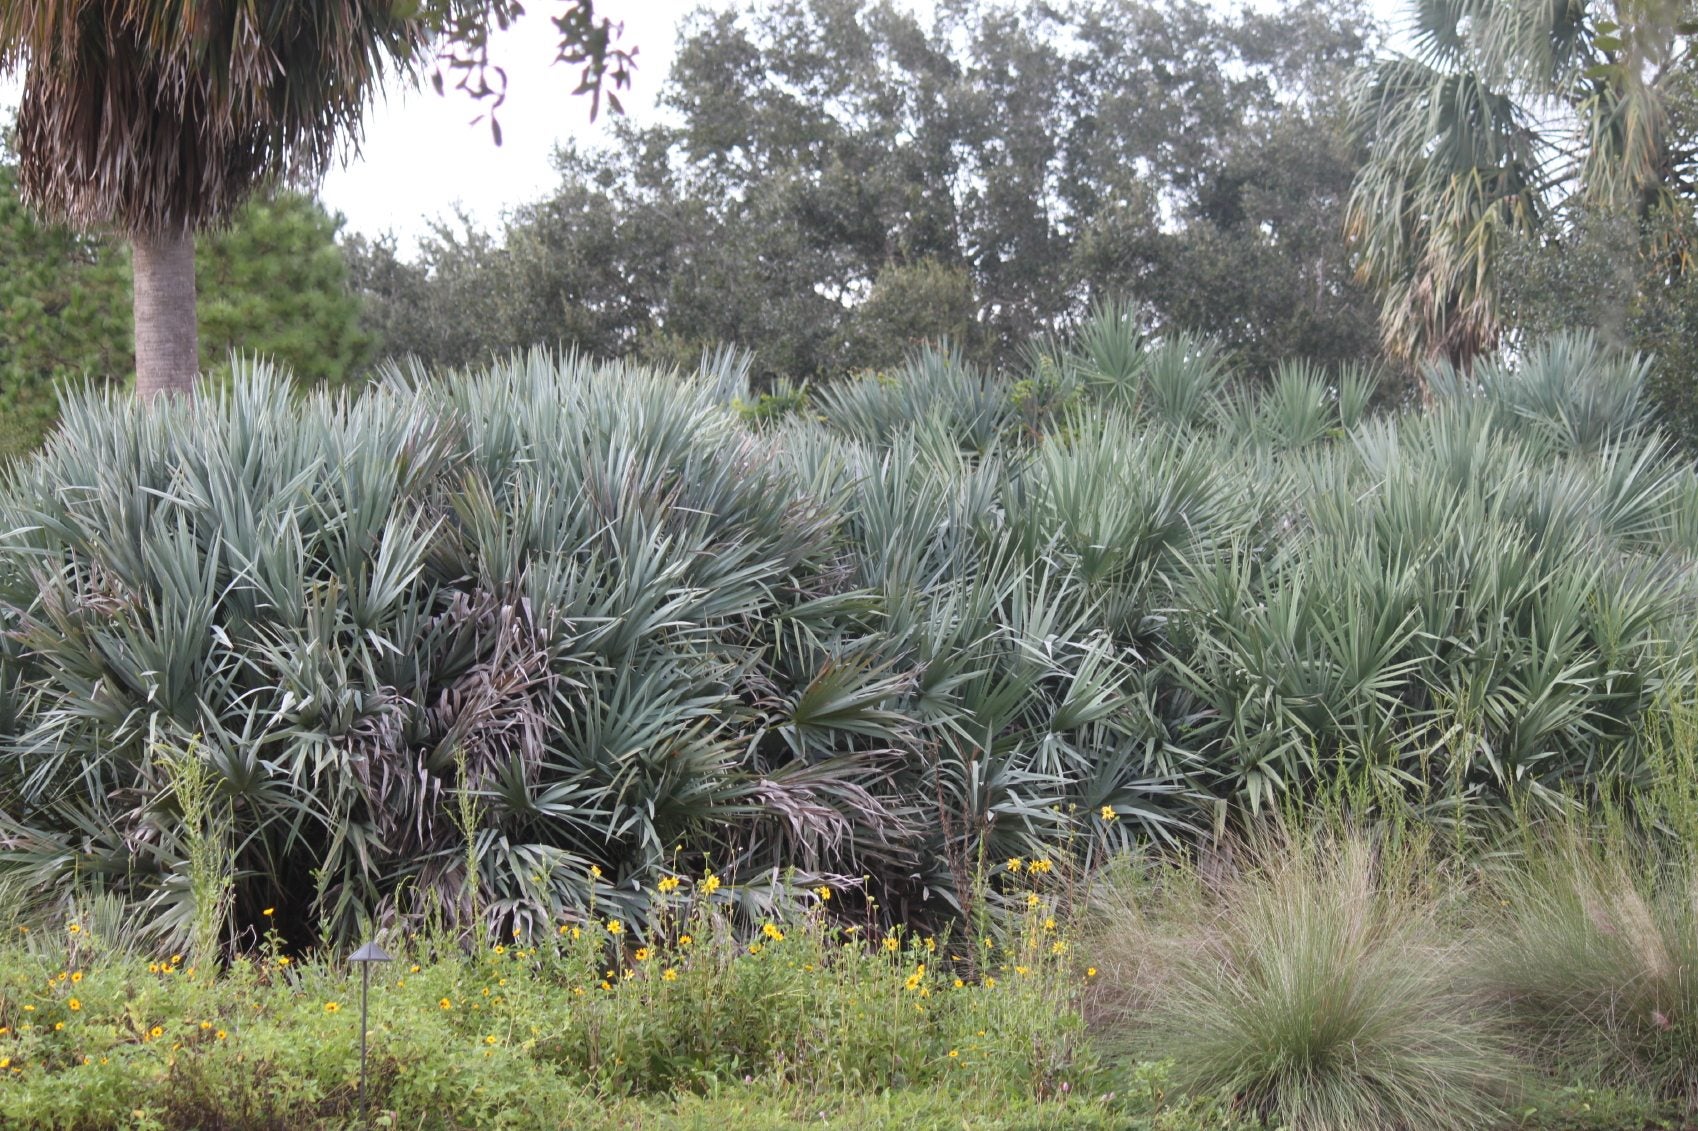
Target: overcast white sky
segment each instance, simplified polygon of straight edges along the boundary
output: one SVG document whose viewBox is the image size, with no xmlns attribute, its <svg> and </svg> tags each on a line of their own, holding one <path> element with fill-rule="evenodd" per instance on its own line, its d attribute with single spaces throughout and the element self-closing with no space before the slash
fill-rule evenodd
<svg viewBox="0 0 1698 1131">
<path fill-rule="evenodd" d="M 320 193 L 327 206 L 344 214 L 349 229 L 373 236 L 390 230 L 407 243 L 434 217 L 448 218 L 458 206 L 484 226 L 494 223 L 504 209 L 542 197 L 556 182 L 550 158 L 557 143 L 571 136 L 589 140 L 606 133 L 607 112 L 591 124 L 588 99 L 570 95 L 580 73 L 573 67 L 551 65 L 559 41 L 547 15 L 557 8 L 553 0 L 535 0 L 526 16 L 493 42 L 491 60 L 508 70 L 508 100 L 498 112 L 504 144 L 495 147 L 487 123 L 469 124 L 482 110 L 478 103 L 452 90 L 440 97 L 430 88 L 390 96 L 368 115 L 361 156 L 327 175 Z M 685 16 L 702 5 L 701 0 L 604 0 L 598 8 L 624 23 L 622 43 L 638 47 L 631 89 L 620 96 L 629 115 L 639 120 L 653 117 L 655 98 L 673 59 L 677 31 Z"/>
</svg>

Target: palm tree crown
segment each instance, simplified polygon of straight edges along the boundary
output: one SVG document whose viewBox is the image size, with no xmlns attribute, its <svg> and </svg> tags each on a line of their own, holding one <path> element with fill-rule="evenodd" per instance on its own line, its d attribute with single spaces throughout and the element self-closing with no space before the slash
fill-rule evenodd
<svg viewBox="0 0 1698 1131">
<path fill-rule="evenodd" d="M 183 230 L 223 219 L 258 183 L 280 175 L 311 175 L 325 169 L 340 138 L 357 138 L 360 115 L 371 92 L 389 69 L 405 71 L 417 64 L 426 36 L 416 3 L 393 0 L 23 0 L 0 8 L 0 66 L 26 65 L 17 129 L 21 190 L 35 206 L 84 226 L 112 225 L 132 234 Z"/>
<path fill-rule="evenodd" d="M 1439 356 L 1459 364 L 1492 347 L 1498 334 L 1497 250 L 1507 235 L 1537 230 L 1567 200 L 1649 212 L 1681 190 L 1667 92 L 1689 68 L 1691 25 L 1685 0 L 1412 0 L 1409 25 L 1414 54 L 1381 62 L 1364 77 L 1355 102 L 1356 124 L 1369 152 L 1349 201 L 1348 232 L 1361 257 L 1359 270 L 1383 293 L 1382 326 L 1388 350 L 1402 357 Z"/>
<path fill-rule="evenodd" d="M 421 60 L 430 30 L 416 0 L 9 0 L 0 7 L 0 71 L 23 66 L 24 86 L 17 123 L 18 185 L 25 200 L 40 211 L 84 228 L 113 227 L 131 236 L 134 246 L 138 392 L 190 389 L 197 362 L 192 235 L 196 229 L 225 220 L 246 195 L 270 179 L 313 176 L 325 168 L 343 137 L 357 142 L 360 117 L 368 99 L 388 71 L 410 72 Z"/>
</svg>

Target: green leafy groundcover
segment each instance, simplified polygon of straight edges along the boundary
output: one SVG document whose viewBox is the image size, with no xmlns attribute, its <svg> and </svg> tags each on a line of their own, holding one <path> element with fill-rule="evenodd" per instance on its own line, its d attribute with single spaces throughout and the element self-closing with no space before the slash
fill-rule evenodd
<svg viewBox="0 0 1698 1131">
<path fill-rule="evenodd" d="M 370 987 L 369 1112 L 372 1126 L 420 1128 L 1067 1128 L 1137 1131 L 1247 1131 L 1256 1126 L 1225 1101 L 1181 1096 L 1169 1085 L 1170 1064 L 1105 1064 L 1083 1031 L 1079 992 L 1092 967 L 1048 958 L 1054 940 L 1034 913 L 1003 954 L 961 980 L 924 937 L 893 936 L 894 948 L 810 921 L 773 928 L 751 944 L 697 918 L 640 947 L 611 921 L 534 943 L 498 945 L 469 956 L 416 939 L 374 974 Z M 358 1125 L 359 975 L 347 963 L 294 959 L 261 949 L 212 977 L 181 954 L 154 961 L 106 947 L 91 928 L 75 922 L 62 931 L 16 931 L 0 948 L 0 1126 L 34 1129 L 340 1128 Z M 1682 1126 L 1633 1096 L 1571 1087 L 1523 1107 L 1502 1128 L 1582 1131 Z"/>
<path fill-rule="evenodd" d="M 601 919 L 463 954 L 445 938 L 411 940 L 370 981 L 369 1102 L 381 1125 L 409 1127 L 584 1127 L 685 1126 L 735 1116 L 742 1125 L 958 1126 L 964 1116 L 980 1126 L 1190 1127 L 1214 1105 L 1171 1104 L 1163 1094 L 1160 1069 L 1145 1066 L 1118 1078 L 1095 1060 L 1083 1033 L 1081 995 L 1096 971 L 1075 961 L 1047 908 L 1039 905 L 970 964 L 929 936 L 894 933 L 880 938 L 828 925 L 820 909 L 782 924 L 766 920 L 751 938 L 700 905 L 641 939 L 620 919 Z M 30 1128 L 343 1126 L 357 1116 L 360 978 L 346 963 L 289 959 L 269 936 L 258 950 L 215 974 L 181 953 L 150 960 L 108 944 L 97 914 L 59 929 L 16 930 L 0 950 L 0 1124 Z"/>
</svg>

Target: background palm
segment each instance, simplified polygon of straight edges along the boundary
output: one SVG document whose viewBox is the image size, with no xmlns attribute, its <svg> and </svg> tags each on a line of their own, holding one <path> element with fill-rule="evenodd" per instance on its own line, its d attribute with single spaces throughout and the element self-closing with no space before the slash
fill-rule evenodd
<svg viewBox="0 0 1698 1131">
<path fill-rule="evenodd" d="M 1553 4 L 1537 0 L 1418 0 L 1409 8 L 1415 55 L 1380 62 L 1366 72 L 1356 99 L 1357 127 L 1369 148 L 1350 201 L 1349 232 L 1361 256 L 1360 270 L 1382 293 L 1382 327 L 1387 349 L 1396 356 L 1466 361 L 1495 344 L 1501 324 L 1500 251 L 1511 236 L 1536 230 L 1565 204 L 1584 201 L 1645 215 L 1670 207 L 1689 191 L 1680 138 L 1674 135 L 1668 98 L 1689 78 L 1693 24 L 1686 6 L 1669 0 L 1625 0 L 1612 4 Z"/>
</svg>

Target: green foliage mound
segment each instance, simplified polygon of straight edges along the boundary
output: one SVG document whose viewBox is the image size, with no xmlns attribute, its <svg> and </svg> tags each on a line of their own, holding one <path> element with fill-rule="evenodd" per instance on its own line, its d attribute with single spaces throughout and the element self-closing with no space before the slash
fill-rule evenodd
<svg viewBox="0 0 1698 1131">
<path fill-rule="evenodd" d="M 866 878 L 880 917 L 924 921 L 1015 898 L 997 885 L 977 894 L 966 879 L 982 861 L 1066 853 L 1088 861 L 1147 838 L 1174 840 L 1334 784 L 1461 829 L 1474 817 L 1630 787 L 1649 773 L 1642 729 L 1658 699 L 1690 696 L 1693 556 L 1698 549 L 1698 478 L 1644 428 L 1632 397 L 1640 368 L 1578 337 L 1433 385 L 1430 412 L 1364 418 L 1371 386 L 1361 374 L 1288 365 L 1259 398 L 1230 392 L 1216 351 L 1186 339 L 1150 343 L 1106 310 L 1075 352 L 1049 345 L 1020 380 L 982 373 L 939 351 L 745 422 L 747 358 L 711 355 L 696 376 L 537 354 L 443 381 L 396 371 L 364 395 L 296 398 L 268 366 L 243 363 L 229 389 L 188 404 L 137 405 L 107 394 L 72 401 L 61 433 L 0 489 L 0 864 L 40 904 L 81 886 L 111 890 L 165 938 L 191 929 L 196 854 L 222 844 L 235 861 L 229 907 L 237 930 L 274 905 L 290 931 L 349 937 L 366 915 L 412 922 L 433 913 L 502 933 L 600 905 L 642 922 L 656 872 L 680 843 L 728 880 L 751 915 L 798 887 Z M 174 774 L 190 749 L 211 768 L 211 807 L 186 830 Z"/>
</svg>

